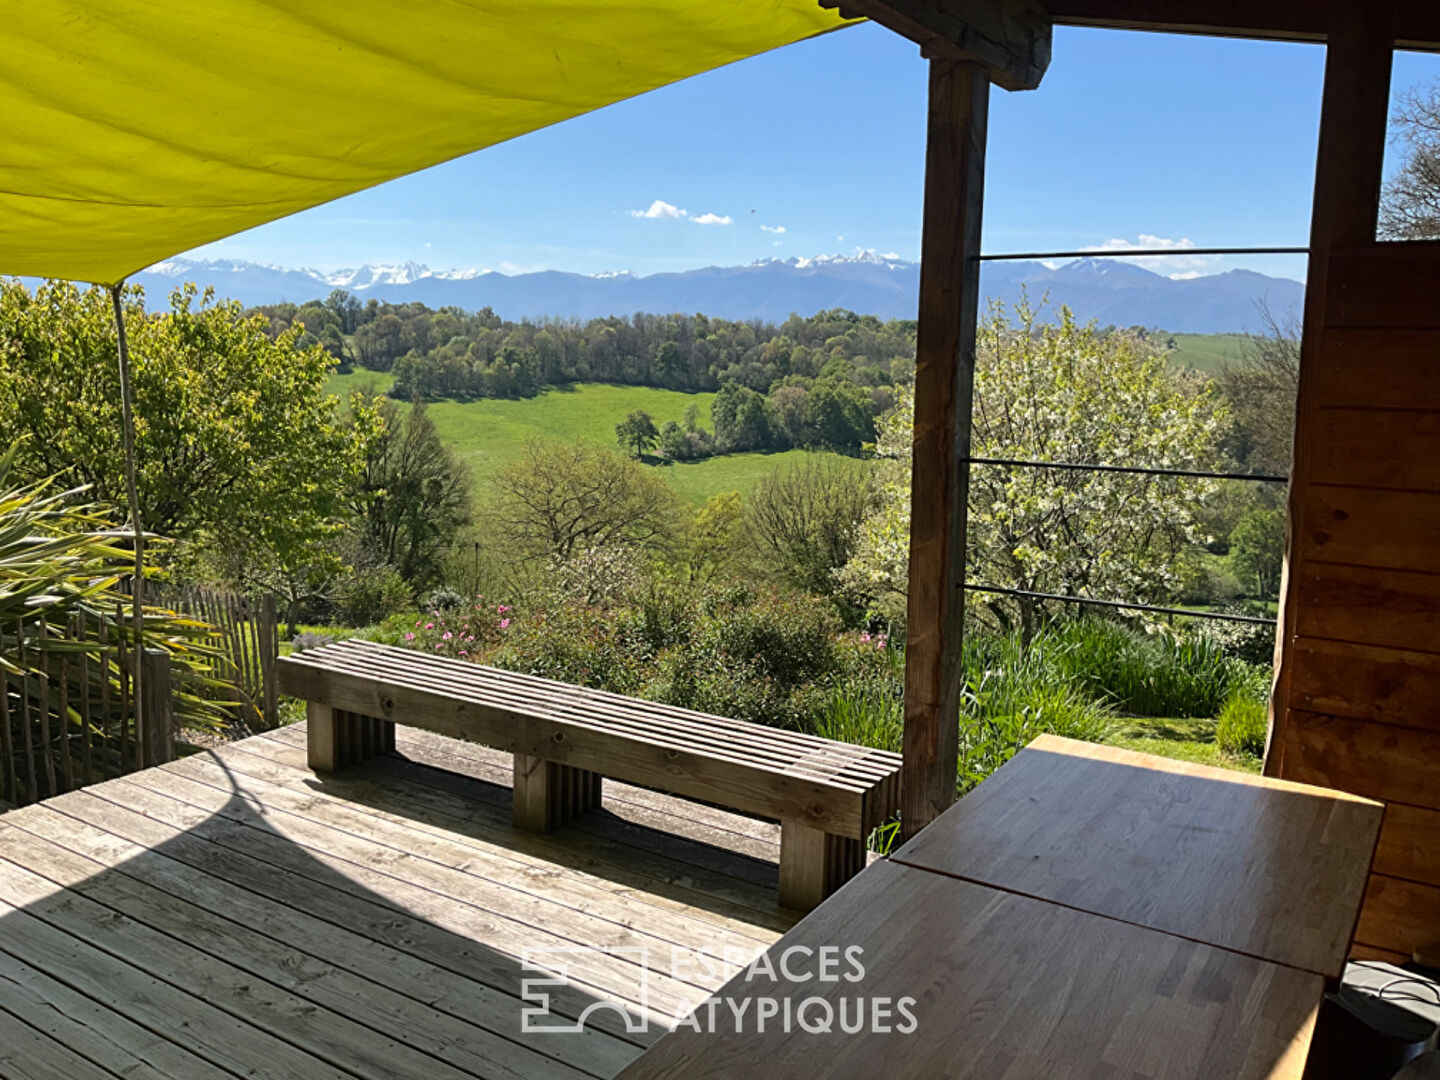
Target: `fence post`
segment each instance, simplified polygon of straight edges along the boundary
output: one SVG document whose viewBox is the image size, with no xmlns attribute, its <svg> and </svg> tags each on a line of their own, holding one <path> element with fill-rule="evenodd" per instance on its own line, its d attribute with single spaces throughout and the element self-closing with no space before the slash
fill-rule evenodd
<svg viewBox="0 0 1440 1080">
<path fill-rule="evenodd" d="M 276 665 L 279 649 L 276 599 L 273 593 L 267 592 L 262 596 L 261 611 L 261 627 L 262 631 L 261 662 L 265 722 L 268 728 L 279 727 Z"/>
<path fill-rule="evenodd" d="M 145 721 L 140 734 L 142 741 L 140 767 L 148 768 L 174 760 L 174 719 L 172 689 L 171 656 L 166 650 L 146 648 L 140 658 L 144 670 L 141 682 L 145 699 L 142 712 Z"/>
</svg>

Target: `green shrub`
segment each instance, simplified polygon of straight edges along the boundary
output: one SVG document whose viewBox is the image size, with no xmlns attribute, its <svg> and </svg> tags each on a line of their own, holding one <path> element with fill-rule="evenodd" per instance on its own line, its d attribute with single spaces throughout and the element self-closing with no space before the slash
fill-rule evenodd
<svg viewBox="0 0 1440 1080">
<path fill-rule="evenodd" d="M 1270 728 L 1270 709 L 1263 697 L 1257 698 L 1248 687 L 1237 687 L 1220 709 L 1220 716 L 1215 723 L 1215 740 L 1224 752 L 1258 757 L 1264 754 L 1264 743 Z"/>
<path fill-rule="evenodd" d="M 348 626 L 368 626 L 414 605 L 411 587 L 397 569 L 386 564 L 373 567 L 358 568 L 339 582 L 334 591 L 336 614 Z"/>
<path fill-rule="evenodd" d="M 1053 653 L 1066 681 L 1084 688 L 1092 695 L 1109 702 L 1120 712 L 1142 716 L 1171 717 L 1214 717 L 1237 681 L 1247 677 L 1249 666 L 1227 654 L 1212 638 L 1198 635 L 1180 636 L 1165 630 L 1145 634 L 1112 621 L 1087 616 L 1038 635 L 1031 647 Z"/>
</svg>

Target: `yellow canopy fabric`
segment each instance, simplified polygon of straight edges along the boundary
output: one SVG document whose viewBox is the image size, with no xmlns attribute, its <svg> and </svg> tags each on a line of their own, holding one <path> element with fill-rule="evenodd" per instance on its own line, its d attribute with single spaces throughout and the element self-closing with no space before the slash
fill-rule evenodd
<svg viewBox="0 0 1440 1080">
<path fill-rule="evenodd" d="M 0 273 L 111 283 L 170 255 L 722 65 L 844 25 L 838 15 L 809 0 L 267 0 L 0 0 Z"/>
</svg>

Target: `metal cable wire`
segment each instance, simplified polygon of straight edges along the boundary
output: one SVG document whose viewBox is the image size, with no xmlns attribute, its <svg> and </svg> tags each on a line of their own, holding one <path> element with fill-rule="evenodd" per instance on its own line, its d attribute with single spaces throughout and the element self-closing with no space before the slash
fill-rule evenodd
<svg viewBox="0 0 1440 1080">
<path fill-rule="evenodd" d="M 965 591 L 997 594 L 1131 610 L 1135 610 L 1195 618 L 1273 626 L 1277 625 L 1277 619 L 1224 613 L 1198 611 L 1187 609 L 1089 598 L 1070 595 L 1045 593 L 1001 587 L 972 584 L 967 582 L 961 586 Z"/>
<path fill-rule="evenodd" d="M 964 460 L 971 464 L 1121 473 L 1145 475 L 1242 480 L 1259 482 L 1288 483 L 1290 477 L 1283 475 L 1219 472 L 1199 470 L 1167 469 L 1136 466 L 1127 466 L 1066 462 L 1048 462 L 1001 458 L 972 457 Z"/>
</svg>

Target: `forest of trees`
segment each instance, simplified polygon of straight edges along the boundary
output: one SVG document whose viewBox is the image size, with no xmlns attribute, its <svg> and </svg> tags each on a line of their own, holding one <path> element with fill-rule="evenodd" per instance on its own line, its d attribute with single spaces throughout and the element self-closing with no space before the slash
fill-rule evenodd
<svg viewBox="0 0 1440 1080">
<path fill-rule="evenodd" d="M 299 343 L 323 346 L 342 366 L 394 373 L 392 395 L 403 400 L 533 396 L 546 386 L 586 381 L 721 393 L 713 412 L 714 432 L 702 431 L 694 420 L 660 436 L 664 454 L 681 460 L 734 451 L 812 447 L 854 453 L 875 437 L 874 419 L 895 403 L 894 387 L 909 380 L 913 365 L 915 322 L 879 319 L 839 309 L 773 323 L 716 319 L 701 315 L 648 315 L 578 321 L 509 322 L 487 308 L 471 314 L 456 308 L 431 309 L 422 304 L 361 303 L 352 295 L 337 289 L 324 301 L 259 307 L 275 336 L 301 326 Z"/>
</svg>

